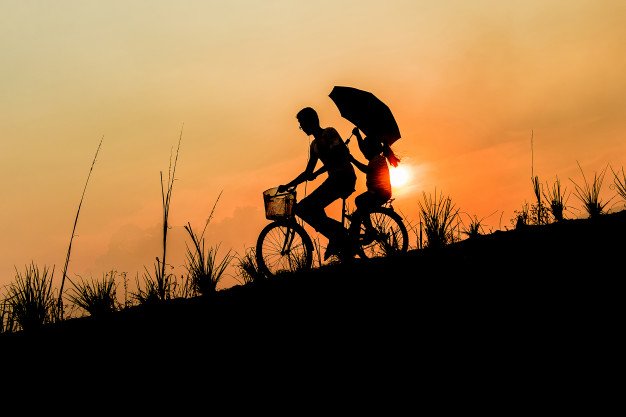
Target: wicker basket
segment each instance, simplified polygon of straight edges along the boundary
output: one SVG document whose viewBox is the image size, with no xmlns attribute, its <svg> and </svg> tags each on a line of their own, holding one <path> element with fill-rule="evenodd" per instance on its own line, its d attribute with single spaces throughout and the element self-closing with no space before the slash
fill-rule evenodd
<svg viewBox="0 0 626 417">
<path fill-rule="evenodd" d="M 265 207 L 265 215 L 268 220 L 276 220 L 286 218 L 292 216 L 292 214 L 296 199 L 296 190 L 282 193 L 278 193 L 278 187 L 273 187 L 263 192 L 263 195 Z"/>
</svg>

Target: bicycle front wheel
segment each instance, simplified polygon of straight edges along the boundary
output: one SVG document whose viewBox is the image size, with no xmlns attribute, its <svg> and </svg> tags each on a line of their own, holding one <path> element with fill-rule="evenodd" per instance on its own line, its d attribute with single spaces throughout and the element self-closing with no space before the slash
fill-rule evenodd
<svg viewBox="0 0 626 417">
<path fill-rule="evenodd" d="M 269 277 L 274 276 L 282 272 L 293 272 L 311 268 L 312 260 L 313 245 L 310 237 L 303 227 L 295 221 L 291 220 L 277 220 L 267 225 L 261 232 L 257 240 L 256 251 L 257 265 L 260 271 Z"/>
<path fill-rule="evenodd" d="M 408 232 L 400 215 L 392 209 L 387 207 L 378 207 L 369 211 L 369 213 L 360 216 L 359 233 L 358 240 L 360 248 L 359 255 L 365 258 L 372 258 L 407 252 L 408 248 Z"/>
</svg>

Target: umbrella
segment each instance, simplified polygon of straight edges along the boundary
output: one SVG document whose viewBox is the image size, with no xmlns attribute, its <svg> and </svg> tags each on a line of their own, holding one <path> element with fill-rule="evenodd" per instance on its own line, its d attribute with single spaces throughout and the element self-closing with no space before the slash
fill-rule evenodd
<svg viewBox="0 0 626 417">
<path fill-rule="evenodd" d="M 376 136 L 389 145 L 393 143 L 401 137 L 399 129 L 394 117 L 388 106 L 370 92 L 357 89 L 352 87 L 340 86 L 335 86 L 329 95 L 339 110 L 342 117 L 351 122 L 368 136 Z"/>
</svg>

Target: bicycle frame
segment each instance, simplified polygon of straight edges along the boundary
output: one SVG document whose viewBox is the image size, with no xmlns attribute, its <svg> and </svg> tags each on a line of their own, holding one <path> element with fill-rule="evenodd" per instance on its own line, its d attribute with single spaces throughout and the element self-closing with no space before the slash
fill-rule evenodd
<svg viewBox="0 0 626 417">
<path fill-rule="evenodd" d="M 362 213 L 355 219 L 347 209 L 346 198 L 342 198 L 341 225 L 349 235 L 352 247 L 345 253 L 339 255 L 341 261 L 350 261 L 355 255 L 362 259 L 380 256 L 396 251 L 403 252 L 407 250 L 408 244 L 408 233 L 400 215 L 394 211 L 390 200 L 380 207 L 375 207 Z M 295 215 L 291 214 L 283 217 L 272 218 L 270 223 L 263 228 L 257 240 L 256 250 L 257 264 L 266 275 L 274 275 L 278 272 L 285 271 L 293 271 L 311 268 L 314 252 L 319 252 L 319 246 L 313 244 L 310 233 L 305 229 L 306 223 Z M 351 222 L 348 226 L 346 218 Z M 389 235 L 394 239 L 389 241 Z"/>
</svg>

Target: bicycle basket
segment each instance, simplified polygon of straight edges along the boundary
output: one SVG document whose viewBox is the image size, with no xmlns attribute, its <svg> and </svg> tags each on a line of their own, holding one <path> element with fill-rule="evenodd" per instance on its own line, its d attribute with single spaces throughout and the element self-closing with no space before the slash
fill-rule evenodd
<svg viewBox="0 0 626 417">
<path fill-rule="evenodd" d="M 265 215 L 268 220 L 276 220 L 290 217 L 292 214 L 296 199 L 296 190 L 284 193 L 278 193 L 277 186 L 264 191 L 263 193 L 265 208 Z"/>
</svg>

